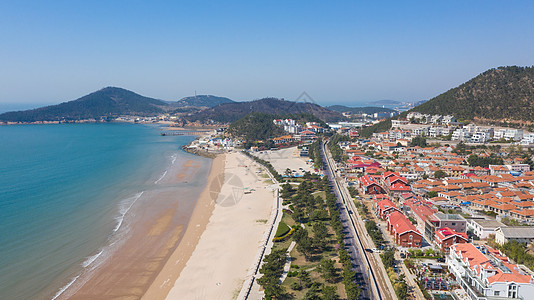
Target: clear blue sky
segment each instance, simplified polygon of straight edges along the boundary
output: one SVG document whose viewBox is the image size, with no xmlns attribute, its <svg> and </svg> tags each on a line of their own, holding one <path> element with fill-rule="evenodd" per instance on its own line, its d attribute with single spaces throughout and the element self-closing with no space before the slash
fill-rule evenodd
<svg viewBox="0 0 534 300">
<path fill-rule="evenodd" d="M 56 103 L 74 99 L 106 86 L 119 86 L 147 96 L 168 100 L 175 100 L 194 93 L 226 96 L 236 100 L 250 100 L 270 96 L 295 100 L 304 90 L 321 105 L 340 103 L 356 105 L 360 102 L 383 99 L 416 100 L 431 98 L 491 68 L 506 65 L 534 66 L 534 1 L 426 1 L 211 1 L 0 1 L 0 103 Z"/>
</svg>

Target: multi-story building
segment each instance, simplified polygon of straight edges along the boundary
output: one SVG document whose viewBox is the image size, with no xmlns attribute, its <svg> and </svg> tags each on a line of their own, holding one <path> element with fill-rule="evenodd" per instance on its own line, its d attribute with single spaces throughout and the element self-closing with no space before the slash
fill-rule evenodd
<svg viewBox="0 0 534 300">
<path fill-rule="evenodd" d="M 454 276 L 458 284 L 466 291 L 468 296 L 474 300 L 493 300 L 509 298 L 527 299 L 531 299 L 534 294 L 534 276 L 528 275 L 529 270 L 520 269 L 520 266 L 512 264 L 507 257 L 500 254 L 500 252 L 489 247 L 483 246 L 475 247 L 473 244 L 466 243 L 452 245 L 447 259 L 449 270 Z"/>
<path fill-rule="evenodd" d="M 451 139 L 453 140 L 468 141 L 469 141 L 471 137 L 471 133 L 467 129 L 463 128 L 459 128 L 453 131 Z"/>
<path fill-rule="evenodd" d="M 522 140 L 520 142 L 521 145 L 527 145 L 534 144 L 534 133 L 529 133 L 524 135 Z"/>
<path fill-rule="evenodd" d="M 464 233 L 467 231 L 467 221 L 461 216 L 457 214 L 445 214 L 440 212 L 436 212 L 426 220 L 425 225 L 425 236 L 429 238 L 429 240 L 434 240 L 434 235 L 436 230 L 447 227 L 455 231 L 455 232 Z"/>
<path fill-rule="evenodd" d="M 452 229 L 447 227 L 436 230 L 434 236 L 434 241 L 438 248 L 445 253 L 449 253 L 449 249 L 453 244 L 466 243 L 468 242 L 468 237 L 466 233 L 461 233 L 457 232 Z"/>
<path fill-rule="evenodd" d="M 509 140 L 519 141 L 523 139 L 523 130 L 521 129 L 499 129 L 494 132 L 494 140 L 498 140 L 503 138 Z"/>
</svg>

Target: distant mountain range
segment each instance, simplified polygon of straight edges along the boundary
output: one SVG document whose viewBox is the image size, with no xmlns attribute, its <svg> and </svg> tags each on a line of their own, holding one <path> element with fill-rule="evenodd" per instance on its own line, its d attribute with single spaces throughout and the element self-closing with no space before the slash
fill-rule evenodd
<svg viewBox="0 0 534 300">
<path fill-rule="evenodd" d="M 349 112 L 353 114 L 371 114 L 383 112 L 392 113 L 390 112 L 395 112 L 395 110 L 387 108 L 377 107 L 349 107 L 341 105 L 334 105 L 330 106 L 325 107 L 330 110 L 342 113 L 345 112 Z"/>
<path fill-rule="evenodd" d="M 287 101 L 275 98 L 266 98 L 247 102 L 241 102 L 225 103 L 209 109 L 204 110 L 198 113 L 185 117 L 185 119 L 191 122 L 205 122 L 212 120 L 216 122 L 227 123 L 236 121 L 242 118 L 252 112 L 258 112 L 275 115 L 307 113 L 311 114 L 324 121 L 331 122 L 345 119 L 341 114 L 323 107 L 316 104 Z"/>
<path fill-rule="evenodd" d="M 526 121 L 534 122 L 534 67 L 523 67 L 511 66 L 491 69 L 481 74 L 459 86 L 448 91 L 414 108 L 413 111 L 432 114 L 453 115 L 457 118 L 469 120 L 506 121 L 518 123 Z"/>
<path fill-rule="evenodd" d="M 291 102 L 273 98 L 268 98 L 247 102 L 236 102 L 227 98 L 208 95 L 200 95 L 183 98 L 176 102 L 170 102 L 142 96 L 126 89 L 114 87 L 107 87 L 72 101 L 30 110 L 0 113 L 0 122 L 27 123 L 47 121 L 71 121 L 93 119 L 106 119 L 111 120 L 119 116 L 129 115 L 138 116 L 154 116 L 165 113 L 181 113 L 186 122 L 218 122 L 222 123 L 233 122 L 252 112 L 260 112 L 278 115 L 304 113 L 309 113 L 325 121 L 343 120 L 344 118 L 340 113 L 329 110 L 316 104 Z"/>
</svg>

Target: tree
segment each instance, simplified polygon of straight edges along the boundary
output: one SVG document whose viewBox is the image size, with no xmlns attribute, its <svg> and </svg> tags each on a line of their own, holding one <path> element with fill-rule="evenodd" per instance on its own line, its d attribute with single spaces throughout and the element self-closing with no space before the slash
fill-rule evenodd
<svg viewBox="0 0 534 300">
<path fill-rule="evenodd" d="M 446 175 L 446 173 L 445 172 L 441 170 L 438 170 L 434 172 L 434 177 L 438 179 L 444 178 Z"/>
<path fill-rule="evenodd" d="M 427 141 L 425 137 L 421 136 L 417 136 L 413 138 L 412 139 L 409 144 L 410 147 L 420 146 L 421 147 L 427 147 Z"/>
<path fill-rule="evenodd" d="M 436 191 L 431 191 L 427 192 L 426 196 L 429 198 L 433 198 L 438 196 L 438 192 Z"/>
<path fill-rule="evenodd" d="M 340 299 L 336 291 L 336 287 L 334 286 L 324 286 L 322 290 L 323 297 L 321 298 L 324 300 L 336 300 Z"/>
<path fill-rule="evenodd" d="M 308 288 L 311 286 L 312 282 L 310 276 L 308 272 L 304 270 L 301 270 L 298 274 L 297 276 L 301 285 L 306 288 Z"/>
<path fill-rule="evenodd" d="M 337 273 L 334 265 L 334 261 L 328 258 L 323 258 L 319 264 L 318 268 L 322 275 L 322 276 L 326 281 L 331 282 L 335 282 L 335 281 L 337 277 Z"/>
<path fill-rule="evenodd" d="M 534 163 L 531 158 L 530 155 L 525 155 L 524 160 L 522 162 L 523 164 L 527 164 L 529 165 L 531 170 L 534 170 Z"/>
<path fill-rule="evenodd" d="M 391 267 L 392 269 L 395 265 L 394 250 L 387 250 L 381 254 L 381 257 L 385 268 L 387 269 Z"/>
<path fill-rule="evenodd" d="M 262 285 L 265 291 L 266 299 L 277 299 L 286 293 L 279 283 L 279 279 L 283 272 L 283 267 L 285 264 L 286 259 L 286 255 L 285 250 L 278 249 L 280 250 L 274 250 L 268 255 L 264 259 L 264 263 L 261 268 L 260 273 L 264 275 L 258 279 L 258 283 Z"/>
</svg>

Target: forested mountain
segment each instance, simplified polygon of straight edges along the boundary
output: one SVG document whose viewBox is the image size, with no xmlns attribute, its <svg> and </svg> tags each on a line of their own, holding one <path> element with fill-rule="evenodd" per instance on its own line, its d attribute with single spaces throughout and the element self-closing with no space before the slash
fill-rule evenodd
<svg viewBox="0 0 534 300">
<path fill-rule="evenodd" d="M 232 123 L 228 128 L 228 132 L 235 136 L 241 137 L 250 142 L 262 140 L 267 140 L 284 134 L 283 127 L 274 125 L 273 120 L 276 119 L 287 119 L 287 118 L 295 120 L 299 124 L 304 124 L 307 122 L 316 122 L 325 127 L 326 123 L 310 113 L 292 114 L 270 114 L 257 112 L 253 112 L 248 114 L 244 117 Z"/>
<path fill-rule="evenodd" d="M 224 103 L 231 103 L 236 102 L 228 98 L 215 96 L 211 95 L 197 95 L 195 96 L 185 97 L 176 102 L 170 104 L 173 106 L 180 107 L 206 107 L 211 108 Z"/>
<path fill-rule="evenodd" d="M 345 112 L 350 112 L 353 114 L 361 114 L 363 113 L 368 114 L 372 114 L 382 112 L 386 112 L 388 113 L 395 112 L 395 110 L 387 108 L 377 107 L 349 107 L 341 105 L 334 105 L 330 106 L 325 107 L 330 110 L 342 113 Z"/>
<path fill-rule="evenodd" d="M 281 127 L 274 125 L 273 120 L 275 117 L 274 115 L 265 113 L 253 112 L 240 119 L 233 123 L 229 126 L 228 131 L 230 134 L 244 138 L 247 141 L 266 140 L 272 138 L 282 135 L 285 131 Z"/>
<path fill-rule="evenodd" d="M 193 122 L 208 122 L 211 120 L 216 122 L 227 123 L 235 122 L 252 112 L 259 112 L 277 115 L 289 114 L 308 113 L 313 115 L 324 121 L 332 121 L 343 120 L 344 118 L 340 113 L 332 111 L 318 105 L 310 103 L 291 102 L 275 98 L 266 98 L 249 102 L 243 102 L 225 103 L 210 109 L 207 109 L 187 117 L 186 120 Z"/>
<path fill-rule="evenodd" d="M 107 87 L 75 100 L 55 105 L 30 110 L 4 113 L 0 115 L 0 121 L 7 122 L 26 122 L 47 121 L 76 120 L 105 117 L 113 117 L 121 115 L 156 115 L 165 111 L 168 106 L 167 103 L 161 100 L 145 97 L 125 89 L 114 87 Z"/>
<path fill-rule="evenodd" d="M 458 119 L 501 123 L 506 122 L 515 123 L 519 125 L 534 121 L 534 67 L 525 67 L 509 66 L 489 70 L 483 73 L 461 85 L 435 97 L 410 110 L 430 114 L 453 115 Z M 404 118 L 408 112 L 404 112 L 400 115 L 363 129 L 360 134 L 365 137 L 370 137 L 372 133 L 387 130 L 391 127 L 391 119 Z"/>
<path fill-rule="evenodd" d="M 534 67 L 523 67 L 511 66 L 488 70 L 463 84 L 444 93 L 412 109 L 414 111 L 431 114 L 453 115 L 458 119 L 500 121 L 534 121 Z"/>
</svg>

